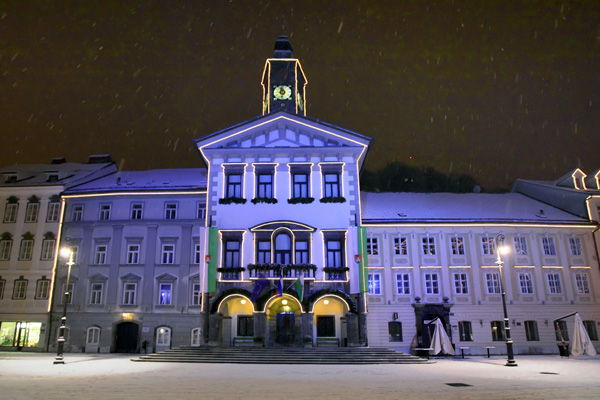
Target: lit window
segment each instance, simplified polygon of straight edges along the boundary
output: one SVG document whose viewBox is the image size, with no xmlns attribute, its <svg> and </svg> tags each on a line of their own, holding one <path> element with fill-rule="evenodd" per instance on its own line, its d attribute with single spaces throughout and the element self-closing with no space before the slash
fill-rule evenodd
<svg viewBox="0 0 600 400">
<path fill-rule="evenodd" d="M 60 208 L 60 203 L 58 202 L 51 202 L 48 204 L 47 217 L 47 222 L 58 222 L 59 220 Z"/>
<path fill-rule="evenodd" d="M 378 238 L 374 237 L 370 237 L 368 238 L 367 239 L 367 254 L 370 255 L 376 255 L 379 253 L 378 248 Z"/>
<path fill-rule="evenodd" d="M 55 239 L 45 239 L 42 241 L 42 245 L 41 260 L 53 260 L 54 256 L 55 243 Z"/>
<path fill-rule="evenodd" d="M 425 273 L 424 276 L 425 289 L 425 293 L 429 295 L 436 295 L 440 293 L 439 284 L 439 278 L 438 273 Z"/>
<path fill-rule="evenodd" d="M 473 339 L 472 326 L 471 321 L 459 321 L 458 325 L 459 329 L 459 341 L 473 341 Z"/>
<path fill-rule="evenodd" d="M 467 294 L 469 293 L 468 286 L 468 281 L 467 274 L 465 273 L 455 273 L 453 277 L 454 279 L 454 288 L 455 294 Z"/>
<path fill-rule="evenodd" d="M 426 237 L 422 237 L 422 254 L 425 255 L 430 255 L 432 256 L 436 254 L 435 238 L 434 237 L 424 236 Z"/>
<path fill-rule="evenodd" d="M 50 284 L 50 280 L 44 278 L 37 281 L 36 286 L 35 299 L 48 299 L 49 293 Z"/>
<path fill-rule="evenodd" d="M 581 239 L 579 238 L 569 238 L 569 246 L 571 254 L 571 255 L 576 256 L 581 256 L 582 254 L 582 246 Z"/>
<path fill-rule="evenodd" d="M 369 273 L 368 276 L 368 293 L 372 295 L 377 295 L 381 294 L 381 275 L 378 273 Z"/>
<path fill-rule="evenodd" d="M 496 254 L 496 250 L 495 239 L 494 237 L 487 236 L 483 236 L 482 238 L 481 236 L 482 253 L 485 255 L 492 255 Z"/>
<path fill-rule="evenodd" d="M 451 237 L 451 242 L 452 254 L 455 255 L 465 255 L 464 238 L 461 236 L 453 236 L 455 237 Z"/>
<path fill-rule="evenodd" d="M 107 260 L 107 246 L 105 245 L 97 245 L 95 250 L 94 259 L 94 263 L 98 265 L 106 264 Z"/>
<path fill-rule="evenodd" d="M 108 220 L 110 220 L 111 214 L 111 205 L 109 204 L 102 204 L 104 205 L 100 205 L 100 210 L 99 219 L 103 221 Z"/>
<path fill-rule="evenodd" d="M 527 255 L 528 253 L 527 242 L 525 237 L 516 237 L 514 238 L 514 242 L 515 254 L 518 255 Z"/>
<path fill-rule="evenodd" d="M 140 250 L 140 245 L 138 244 L 129 244 L 127 250 L 127 264 L 139 264 Z"/>
<path fill-rule="evenodd" d="M 28 281 L 24 279 L 18 279 L 14 281 L 12 300 L 23 300 L 26 298 L 26 294 Z"/>
<path fill-rule="evenodd" d="M 25 222 L 28 223 L 33 223 L 37 222 L 37 218 L 39 209 L 39 203 L 35 202 L 36 203 L 30 202 L 27 204 L 26 211 Z"/>
<path fill-rule="evenodd" d="M 560 274 L 556 273 L 549 273 L 546 275 L 548 287 L 549 294 L 562 294 L 562 288 L 561 283 Z"/>
<path fill-rule="evenodd" d="M 556 250 L 554 242 L 554 239 L 550 237 L 546 237 L 542 238 L 542 243 L 543 251 L 544 255 L 549 256 L 555 256 L 556 254 Z"/>
<path fill-rule="evenodd" d="M 173 244 L 163 244 L 162 247 L 162 253 L 161 260 L 162 264 L 174 264 L 175 262 L 175 245 Z"/>
<path fill-rule="evenodd" d="M 7 203 L 5 208 L 4 221 L 6 223 L 12 223 L 16 222 L 16 218 L 18 206 L 18 203 Z"/>
<path fill-rule="evenodd" d="M 71 218 L 73 222 L 77 222 L 82 221 L 83 211 L 83 206 L 81 205 L 75 205 L 77 206 L 73 206 L 72 211 L 72 218 Z"/>
<path fill-rule="evenodd" d="M 527 272 L 523 272 L 518 274 L 520 293 L 523 294 L 533 294 L 534 292 L 532 278 L 531 274 Z"/>
<path fill-rule="evenodd" d="M 136 292 L 137 284 L 134 282 L 125 282 L 123 286 L 123 305 L 136 305 Z"/>
<path fill-rule="evenodd" d="M 394 251 L 395 255 L 400 255 L 405 256 L 408 254 L 407 239 L 408 238 L 401 236 L 403 237 L 395 237 L 394 240 Z"/>
<path fill-rule="evenodd" d="M 577 294 L 588 294 L 590 293 L 590 289 L 588 275 L 587 273 L 575 273 L 575 280 L 577 292 Z"/>
<path fill-rule="evenodd" d="M 93 283 L 91 284 L 90 297 L 90 304 L 94 305 L 98 305 L 102 304 L 103 283 Z"/>
<path fill-rule="evenodd" d="M 158 329 L 157 327 L 156 344 L 158 346 L 170 346 L 171 338 L 171 328 L 165 327 L 159 327 Z"/>
<path fill-rule="evenodd" d="M 406 295 L 411 293 L 410 274 L 408 273 L 400 273 L 396 274 L 396 293 L 399 295 Z"/>
<path fill-rule="evenodd" d="M 485 274 L 486 282 L 486 288 L 487 294 L 499 294 L 501 293 L 500 284 L 500 280 L 499 273 L 497 272 L 489 272 Z"/>
<path fill-rule="evenodd" d="M 175 203 L 166 203 L 165 206 L 165 219 L 170 219 L 168 220 L 176 219 L 177 217 L 177 204 Z"/>
<path fill-rule="evenodd" d="M 143 204 L 141 203 L 132 203 L 131 208 L 131 219 L 134 220 L 141 220 L 143 216 Z"/>
<path fill-rule="evenodd" d="M 171 305 L 172 303 L 172 295 L 173 285 L 170 283 L 160 283 L 159 286 L 159 305 Z"/>
<path fill-rule="evenodd" d="M 31 260 L 32 256 L 33 246 L 34 241 L 31 239 L 22 239 L 21 242 L 19 254 L 19 260 Z"/>
</svg>

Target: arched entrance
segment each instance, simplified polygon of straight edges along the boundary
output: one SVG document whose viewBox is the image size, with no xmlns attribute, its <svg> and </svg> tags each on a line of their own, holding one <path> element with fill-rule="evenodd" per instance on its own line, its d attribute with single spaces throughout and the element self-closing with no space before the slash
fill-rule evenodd
<svg viewBox="0 0 600 400">
<path fill-rule="evenodd" d="M 450 304 L 417 304 L 412 306 L 415 307 L 415 313 L 417 329 L 417 339 L 418 347 L 427 348 L 430 346 L 431 341 L 435 327 L 431 322 L 438 318 L 439 318 L 452 341 L 452 335 L 448 331 L 449 312 L 452 305 Z"/>
<path fill-rule="evenodd" d="M 345 346 L 348 338 L 347 314 L 349 310 L 349 306 L 344 299 L 338 296 L 329 294 L 318 299 L 314 302 L 313 309 L 313 317 L 314 335 L 317 345 L 322 344 Z"/>
<path fill-rule="evenodd" d="M 137 323 L 131 322 L 121 322 L 116 325 L 114 343 L 114 352 L 121 353 L 136 353 L 138 348 L 139 334 L 139 327 Z"/>
<path fill-rule="evenodd" d="M 270 339 L 268 343 L 277 346 L 295 346 L 301 344 L 301 331 L 302 311 L 301 306 L 297 299 L 288 295 L 283 295 L 285 296 L 272 298 L 268 304 L 267 309 L 267 322 L 269 329 Z"/>
<path fill-rule="evenodd" d="M 254 324 L 254 310 L 253 305 L 248 297 L 238 294 L 234 294 L 224 298 L 219 305 L 218 311 L 221 316 L 221 344 L 225 346 L 236 345 L 247 343 L 248 339 L 252 339 L 255 335 Z"/>
</svg>

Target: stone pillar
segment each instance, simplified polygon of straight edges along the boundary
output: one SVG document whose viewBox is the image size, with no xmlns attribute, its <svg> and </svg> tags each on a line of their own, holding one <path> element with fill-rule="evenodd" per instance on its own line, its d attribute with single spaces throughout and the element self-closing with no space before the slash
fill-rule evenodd
<svg viewBox="0 0 600 400">
<path fill-rule="evenodd" d="M 221 340 L 220 342 L 222 347 L 231 347 L 232 341 L 232 318 L 229 316 L 223 316 L 221 320 Z"/>
<path fill-rule="evenodd" d="M 266 317 L 266 313 L 262 312 L 253 312 L 254 324 L 254 336 L 263 338 L 263 344 L 266 345 L 267 341 Z"/>
<path fill-rule="evenodd" d="M 314 313 L 310 312 L 302 313 L 301 322 L 301 336 L 302 344 L 304 344 L 304 337 L 310 337 L 314 346 L 314 338 L 313 334 L 314 330 L 313 325 L 314 317 Z"/>
<path fill-rule="evenodd" d="M 209 325 L 209 346 L 215 346 L 220 344 L 221 328 L 222 314 L 210 314 L 209 319 L 210 320 Z"/>
<path fill-rule="evenodd" d="M 360 347 L 364 347 L 368 346 L 367 318 L 366 305 L 366 295 L 362 293 L 357 294 L 358 322 L 358 342 Z"/>
<path fill-rule="evenodd" d="M 358 322 L 358 315 L 349 313 L 346 315 L 347 323 L 347 331 L 348 347 L 359 347 Z"/>
</svg>

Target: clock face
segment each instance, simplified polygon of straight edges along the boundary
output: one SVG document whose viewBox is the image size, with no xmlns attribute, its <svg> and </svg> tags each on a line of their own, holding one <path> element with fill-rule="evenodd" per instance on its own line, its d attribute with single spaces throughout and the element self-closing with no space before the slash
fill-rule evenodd
<svg viewBox="0 0 600 400">
<path fill-rule="evenodd" d="M 290 100 L 291 98 L 292 91 L 290 86 L 285 85 L 281 85 L 279 86 L 275 86 L 273 89 L 273 95 L 274 99 L 279 100 Z"/>
</svg>

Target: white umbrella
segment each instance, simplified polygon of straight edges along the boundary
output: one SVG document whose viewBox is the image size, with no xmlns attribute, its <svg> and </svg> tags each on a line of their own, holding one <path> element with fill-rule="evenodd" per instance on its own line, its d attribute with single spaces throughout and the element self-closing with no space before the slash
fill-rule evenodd
<svg viewBox="0 0 600 400">
<path fill-rule="evenodd" d="M 573 339 L 571 349 L 571 355 L 576 356 L 584 354 L 592 356 L 597 354 L 583 323 L 578 313 L 575 313 L 575 321 L 573 335 Z"/>
<path fill-rule="evenodd" d="M 430 355 L 437 355 L 442 351 L 447 354 L 454 355 L 454 349 L 450 340 L 446 332 L 442 323 L 439 318 L 435 320 L 435 327 L 430 347 Z"/>
</svg>

